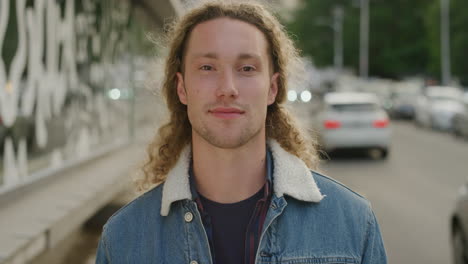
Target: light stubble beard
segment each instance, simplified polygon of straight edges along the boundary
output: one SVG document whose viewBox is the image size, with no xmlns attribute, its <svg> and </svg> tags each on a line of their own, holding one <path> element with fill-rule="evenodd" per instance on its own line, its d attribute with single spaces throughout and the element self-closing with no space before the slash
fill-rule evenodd
<svg viewBox="0 0 468 264">
<path fill-rule="evenodd" d="M 254 138 L 258 136 L 262 131 L 262 125 L 256 126 L 248 126 L 243 128 L 239 133 L 239 135 L 232 138 L 216 131 L 214 129 L 210 129 L 208 124 L 200 120 L 200 125 L 195 124 L 194 126 L 192 123 L 192 133 L 196 133 L 200 137 L 213 146 L 224 149 L 235 149 L 245 145 Z"/>
</svg>

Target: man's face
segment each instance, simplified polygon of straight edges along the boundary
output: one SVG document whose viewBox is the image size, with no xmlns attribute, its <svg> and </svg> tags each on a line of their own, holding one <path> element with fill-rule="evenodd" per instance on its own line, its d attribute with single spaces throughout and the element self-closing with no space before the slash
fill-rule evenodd
<svg viewBox="0 0 468 264">
<path fill-rule="evenodd" d="M 236 148 L 242 146 L 254 138 L 265 137 L 265 123 L 267 111 L 267 106 L 274 102 L 277 92 L 277 83 L 278 73 L 271 74 L 272 69 L 267 40 L 262 32 L 253 25 L 237 20 L 226 18 L 219 18 L 196 25 L 190 35 L 184 58 L 184 73 L 177 73 L 178 81 L 177 89 L 180 101 L 187 106 L 189 119 L 192 126 L 192 140 L 203 140 L 214 146 L 221 148 Z"/>
</svg>

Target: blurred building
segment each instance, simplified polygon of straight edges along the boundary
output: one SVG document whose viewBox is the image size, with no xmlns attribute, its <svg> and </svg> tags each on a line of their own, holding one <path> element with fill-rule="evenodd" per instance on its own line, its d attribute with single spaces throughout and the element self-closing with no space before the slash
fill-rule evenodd
<svg viewBox="0 0 468 264">
<path fill-rule="evenodd" d="M 0 0 L 0 46 L 2 51 L 0 59 L 0 177 L 0 263 L 24 263 L 52 247 L 110 199 L 116 190 L 103 186 L 117 180 L 117 176 L 105 178 L 91 169 L 84 173 L 86 164 L 119 153 L 132 143 L 139 122 L 147 113 L 139 112 L 138 97 L 143 87 L 144 74 L 148 67 L 148 62 L 158 53 L 157 46 L 148 40 L 148 32 L 156 39 L 165 24 L 182 13 L 182 4 L 176 0 Z M 90 186 L 82 196 L 90 199 L 77 202 L 81 196 L 67 191 L 65 186 L 59 195 L 46 188 L 57 182 L 69 180 L 75 183 L 70 188 L 78 191 L 83 184 Z M 115 164 L 113 168 L 122 171 L 121 164 Z M 64 221 L 71 214 L 74 221 Z M 58 201 L 62 201 L 60 207 L 52 204 Z M 55 214 L 50 214 L 49 208 L 55 208 Z M 68 207 L 64 202 L 68 200 L 73 201 Z"/>
</svg>

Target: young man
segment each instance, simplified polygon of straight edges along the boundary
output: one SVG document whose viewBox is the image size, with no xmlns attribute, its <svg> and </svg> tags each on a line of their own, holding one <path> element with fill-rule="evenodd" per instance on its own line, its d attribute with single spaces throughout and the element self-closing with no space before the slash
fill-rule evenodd
<svg viewBox="0 0 468 264">
<path fill-rule="evenodd" d="M 149 160 L 144 168 L 145 176 L 139 183 L 142 189 L 149 189 L 150 185 L 158 184 L 115 214 L 105 225 L 98 250 L 97 263 L 214 263 L 218 264 L 289 263 L 355 263 L 378 264 L 386 263 L 385 251 L 376 219 L 367 201 L 341 184 L 310 170 L 316 168 L 318 159 L 313 144 L 296 126 L 282 105 L 285 100 L 288 69 L 298 56 L 291 42 L 276 19 L 262 7 L 256 4 L 215 2 L 206 4 L 183 17 L 172 32 L 163 88 L 170 112 L 170 122 L 160 129 L 157 138 L 148 148 Z"/>
</svg>

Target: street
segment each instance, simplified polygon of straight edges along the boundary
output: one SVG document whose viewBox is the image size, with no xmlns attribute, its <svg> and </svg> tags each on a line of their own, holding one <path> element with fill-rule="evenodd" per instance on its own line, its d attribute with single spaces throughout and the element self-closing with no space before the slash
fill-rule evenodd
<svg viewBox="0 0 468 264">
<path fill-rule="evenodd" d="M 324 163 L 321 168 L 325 174 L 334 178 L 363 195 L 370 200 L 379 221 L 388 255 L 389 263 L 399 264 L 422 263 L 432 263 L 436 264 L 451 263 L 450 240 L 449 232 L 450 215 L 455 203 L 457 191 L 466 179 L 466 164 L 468 160 L 468 142 L 454 138 L 452 135 L 420 128 L 409 122 L 393 122 L 393 134 L 391 151 L 388 161 L 371 160 L 364 155 L 357 157 L 353 155 L 340 155 Z"/>
</svg>

